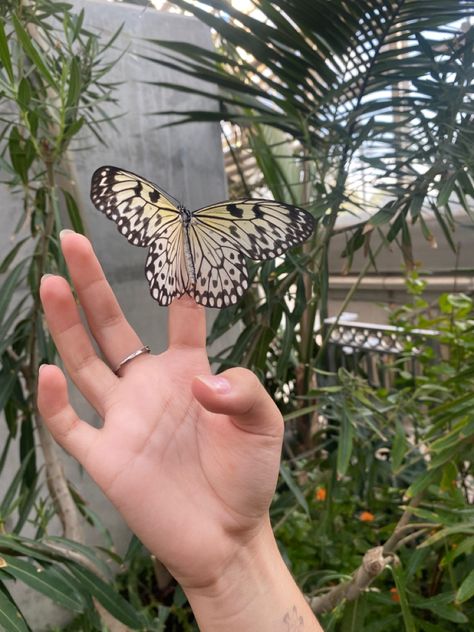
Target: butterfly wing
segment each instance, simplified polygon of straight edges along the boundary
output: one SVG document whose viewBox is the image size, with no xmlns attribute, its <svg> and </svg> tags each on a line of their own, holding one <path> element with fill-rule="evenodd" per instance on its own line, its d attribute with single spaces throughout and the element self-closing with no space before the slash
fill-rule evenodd
<svg viewBox="0 0 474 632">
<path fill-rule="evenodd" d="M 95 171 L 92 178 L 91 187 L 91 199 L 96 208 L 116 223 L 119 230 L 133 245 L 144 247 L 149 246 L 152 242 L 166 232 L 169 226 L 181 222 L 179 209 L 157 186 L 138 175 L 112 166 L 103 166 Z"/>
<path fill-rule="evenodd" d="M 193 225 L 197 232 L 206 231 L 212 231 L 225 247 L 232 246 L 251 259 L 260 260 L 265 260 L 277 257 L 292 247 L 303 242 L 309 238 L 314 228 L 314 217 L 304 209 L 284 203 L 261 199 L 253 199 L 245 198 L 232 202 L 223 202 L 199 209 L 193 213 Z"/>
<path fill-rule="evenodd" d="M 150 246 L 144 272 L 148 280 L 152 297 L 161 305 L 168 305 L 175 297 L 183 295 L 190 283 L 184 252 L 184 231 L 179 208 L 173 203 L 159 187 L 134 173 L 111 166 L 103 166 L 93 174 L 91 186 L 91 199 L 96 208 L 116 223 L 119 230 L 133 245 L 144 247 Z"/>
<path fill-rule="evenodd" d="M 187 291 L 198 303 L 211 307 L 225 307 L 236 303 L 240 298 L 248 286 L 248 275 L 244 256 L 258 260 L 264 260 L 276 257 L 296 245 L 306 240 L 312 233 L 314 226 L 314 219 L 306 210 L 286 204 L 262 199 L 244 199 L 233 202 L 223 202 L 199 209 L 193 213 L 189 231 L 190 248 L 194 264 L 196 281 Z"/>
<path fill-rule="evenodd" d="M 187 292 L 196 302 L 205 306 L 221 308 L 234 304 L 240 299 L 248 285 L 248 278 L 246 262 L 242 253 L 218 232 L 214 230 L 191 222 L 189 226 L 189 244 L 194 267 L 195 283 L 191 284 Z"/>
</svg>

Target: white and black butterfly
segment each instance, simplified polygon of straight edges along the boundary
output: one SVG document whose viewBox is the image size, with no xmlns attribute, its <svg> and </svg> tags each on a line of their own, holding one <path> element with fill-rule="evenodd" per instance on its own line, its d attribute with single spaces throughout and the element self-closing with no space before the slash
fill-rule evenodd
<svg viewBox="0 0 474 632">
<path fill-rule="evenodd" d="M 300 208 L 284 203 L 260 199 L 245 198 L 233 201 L 225 201 L 191 211 L 179 203 L 175 203 L 160 188 L 136 174 L 111 166 L 103 166 L 93 173 L 90 198 L 97 209 L 116 222 L 119 230 L 133 245 L 149 248 L 145 269 L 152 297 L 161 305 L 169 305 L 173 299 L 187 293 L 203 306 L 219 308 L 235 304 L 249 285 L 245 256 L 258 261 L 277 257 L 290 248 L 308 239 L 313 230 L 314 220 L 311 214 Z"/>
</svg>

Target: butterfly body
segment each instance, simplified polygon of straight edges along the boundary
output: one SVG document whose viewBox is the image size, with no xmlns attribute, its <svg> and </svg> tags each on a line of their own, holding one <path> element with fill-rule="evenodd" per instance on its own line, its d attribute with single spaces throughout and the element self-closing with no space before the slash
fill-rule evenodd
<svg viewBox="0 0 474 632">
<path fill-rule="evenodd" d="M 245 198 L 233 202 L 225 201 L 192 211 L 177 201 L 158 187 L 140 176 L 116 167 L 103 166 L 92 175 L 91 198 L 97 209 L 116 222 L 119 231 L 134 245 L 149 248 L 145 269 L 152 297 L 161 305 L 168 305 L 175 298 L 187 293 L 202 305 L 220 308 L 235 304 L 241 297 L 248 286 L 248 278 L 245 256 L 259 261 L 276 257 L 310 237 L 314 226 L 314 219 L 307 211 L 291 205 L 262 199 Z"/>
</svg>

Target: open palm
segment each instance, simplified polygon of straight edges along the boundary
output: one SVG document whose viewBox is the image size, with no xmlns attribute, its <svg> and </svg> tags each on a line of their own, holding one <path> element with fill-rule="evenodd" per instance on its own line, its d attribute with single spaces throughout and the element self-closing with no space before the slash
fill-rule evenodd
<svg viewBox="0 0 474 632">
<path fill-rule="evenodd" d="M 219 376 L 211 376 L 205 345 L 205 311 L 188 297 L 175 301 L 169 309 L 169 349 L 160 355 L 141 355 L 121 368 L 118 376 L 111 370 L 125 357 L 143 344 L 124 317 L 87 239 L 77 234 L 69 233 L 63 237 L 62 247 L 74 285 L 92 333 L 106 360 L 99 359 L 81 320 L 69 285 L 61 277 L 47 276 L 42 283 L 41 295 L 48 324 L 66 368 L 75 383 L 105 421 L 103 427 L 97 430 L 80 419 L 69 404 L 65 377 L 56 366 L 43 366 L 40 373 L 38 404 L 45 421 L 58 442 L 78 459 L 123 515 L 134 532 L 156 554 L 183 586 L 207 582 L 206 569 L 215 574 L 229 562 L 236 548 L 255 537 L 267 520 L 268 508 L 276 483 L 282 438 L 282 420 L 277 408 L 253 374 L 243 369 L 232 369 Z"/>
</svg>

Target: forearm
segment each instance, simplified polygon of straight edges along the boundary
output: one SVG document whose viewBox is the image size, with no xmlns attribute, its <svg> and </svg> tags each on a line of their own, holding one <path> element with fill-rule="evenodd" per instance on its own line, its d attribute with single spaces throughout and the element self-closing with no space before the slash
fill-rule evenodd
<svg viewBox="0 0 474 632">
<path fill-rule="evenodd" d="M 211 587 L 188 589 L 184 588 L 200 628 L 201 632 L 290 632 L 322 632 L 322 629 L 288 570 L 279 552 L 269 523 L 261 533 L 230 562 L 225 570 Z"/>
</svg>

